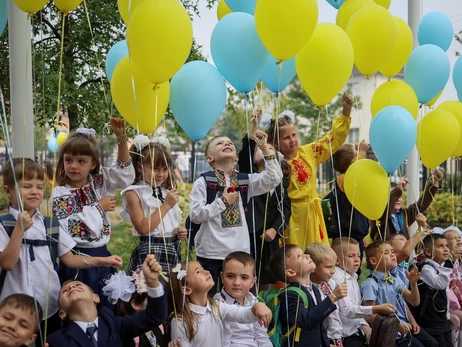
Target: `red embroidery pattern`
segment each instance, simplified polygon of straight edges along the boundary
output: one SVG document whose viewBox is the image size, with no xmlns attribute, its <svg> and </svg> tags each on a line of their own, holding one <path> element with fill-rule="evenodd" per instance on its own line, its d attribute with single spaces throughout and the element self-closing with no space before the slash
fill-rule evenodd
<svg viewBox="0 0 462 347">
<path fill-rule="evenodd" d="M 329 133 L 321 139 L 318 141 L 312 144 L 312 150 L 314 154 L 314 157 L 317 158 L 321 156 L 325 150 L 325 149 L 330 147 L 329 143 L 334 141 L 334 137 L 332 131 L 329 131 Z M 327 147 L 324 147 L 324 144 L 327 144 Z"/>
<path fill-rule="evenodd" d="M 310 176 L 308 172 L 305 164 L 303 161 L 294 159 L 293 161 L 292 159 L 292 166 L 293 174 L 294 172 L 297 176 L 297 181 L 302 184 L 305 184 L 309 182 Z"/>
</svg>

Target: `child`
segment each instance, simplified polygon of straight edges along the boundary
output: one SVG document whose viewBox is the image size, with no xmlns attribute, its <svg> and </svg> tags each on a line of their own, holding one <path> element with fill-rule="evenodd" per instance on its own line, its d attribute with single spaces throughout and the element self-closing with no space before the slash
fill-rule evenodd
<svg viewBox="0 0 462 347">
<path fill-rule="evenodd" d="M 337 255 L 330 247 L 320 242 L 315 242 L 308 246 L 308 247 L 305 251 L 315 263 L 316 267 L 310 278 L 312 283 L 319 289 L 321 296 L 322 301 L 330 295 L 335 287 L 335 282 L 331 279 L 333 274 L 335 273 L 335 265 L 337 261 Z M 335 310 L 325 319 L 323 325 L 327 331 L 327 335 L 333 345 L 343 347 L 342 340 L 342 323 L 341 323 L 338 310 Z"/>
<path fill-rule="evenodd" d="M 283 175 L 282 184 L 277 185 L 275 189 L 267 193 L 253 197 L 253 202 L 248 203 L 248 210 L 246 213 L 246 220 L 250 233 L 250 250 L 256 260 L 258 282 L 257 286 L 259 290 L 268 290 L 275 281 L 271 278 L 271 274 L 268 268 L 268 261 L 272 254 L 279 246 L 279 241 L 285 230 L 291 214 L 291 203 L 287 193 L 288 181 L 288 175 L 283 168 Z M 250 173 L 257 172 L 264 172 L 266 165 L 261 150 L 258 149 L 256 144 L 265 134 L 257 129 L 262 115 L 261 109 L 257 109 L 252 122 L 249 134 L 244 137 L 242 141 L 242 148 L 239 154 L 239 159 L 238 163 L 240 172 Z M 270 152 L 275 155 L 274 146 L 268 145 Z M 280 163 L 284 168 L 284 164 L 288 167 L 287 162 Z"/>
<path fill-rule="evenodd" d="M 295 347 L 308 346 L 321 346 L 326 347 L 330 346 L 326 331 L 323 325 L 323 321 L 336 309 L 335 302 L 341 299 L 347 295 L 347 289 L 346 284 L 340 284 L 322 301 L 319 289 L 311 284 L 310 277 L 317 267 L 308 254 L 303 254 L 303 251 L 296 245 L 288 244 L 274 252 L 270 260 L 270 265 L 274 278 L 279 281 L 287 282 L 288 286 L 295 286 L 301 289 L 306 294 L 309 303 L 307 308 L 303 305 L 303 301 L 299 295 L 293 291 L 285 291 L 280 298 L 280 320 L 283 334 L 287 334 L 288 338 L 284 342 L 285 347 L 291 346 Z M 288 329 L 288 327 L 295 327 L 295 329 Z"/>
<path fill-rule="evenodd" d="M 133 235 L 138 236 L 140 241 L 132 253 L 128 270 L 130 274 L 142 266 L 144 259 L 149 252 L 155 255 L 162 267 L 165 273 L 178 263 L 178 240 L 186 239 L 186 229 L 178 226 L 182 219 L 182 213 L 178 204 L 179 195 L 174 183 L 171 171 L 172 167 L 172 158 L 168 149 L 163 144 L 151 142 L 146 135 L 137 135 L 130 150 L 133 165 L 135 166 L 136 176 L 133 184 L 122 191 L 124 209 L 121 213 L 124 218 L 133 224 Z"/>
<path fill-rule="evenodd" d="M 385 304 L 370 306 L 361 306 L 362 299 L 359 285 L 357 271 L 360 266 L 360 251 L 359 242 L 352 238 L 343 237 L 332 240 L 332 248 L 337 256 L 337 266 L 332 278 L 336 285 L 346 282 L 348 287 L 348 295 L 337 303 L 339 310 L 339 315 L 342 325 L 342 338 L 344 347 L 362 347 L 366 346 L 371 336 L 371 329 L 364 318 L 379 314 L 386 316 L 393 314 L 397 308 L 390 304 Z"/>
<path fill-rule="evenodd" d="M 111 122 L 113 131 L 118 140 L 118 159 L 110 168 L 103 168 L 100 175 L 100 158 L 94 130 L 81 128 L 69 136 L 59 151 L 56 176 L 59 186 L 54 189 L 53 208 L 53 214 L 77 244 L 75 250 L 93 256 L 110 256 L 106 246 L 110 239 L 111 228 L 107 211 L 114 211 L 116 204 L 113 191 L 118 188 L 124 188 L 133 182 L 135 173 L 130 159 L 125 136 L 125 120 L 113 118 Z M 61 280 L 77 279 L 90 286 L 95 293 L 101 294 L 101 289 L 104 284 L 103 280 L 116 270 L 98 267 L 88 270 L 76 271 L 60 263 Z M 106 299 L 102 303 L 107 304 Z"/>
<path fill-rule="evenodd" d="M 247 307 L 252 306 L 257 302 L 256 298 L 250 291 L 256 281 L 255 272 L 255 263 L 254 258 L 248 253 L 239 251 L 228 254 L 223 263 L 223 269 L 220 274 L 223 285 L 221 292 L 216 294 L 214 298 L 218 300 L 222 300 L 227 304 Z M 223 347 L 236 346 L 272 347 L 273 346 L 268 337 L 267 329 L 261 326 L 257 323 L 251 324 L 243 324 L 227 322 L 223 322 Z"/>
<path fill-rule="evenodd" d="M 376 241 L 367 246 L 366 250 L 367 266 L 372 274 L 361 284 L 361 290 L 364 300 L 364 305 L 369 306 L 387 303 L 394 305 L 397 310 L 396 314 L 400 321 L 399 334 L 396 342 L 397 346 L 428 347 L 432 346 L 437 347 L 438 345 L 434 339 L 423 328 L 418 325 L 407 306 L 405 300 L 412 306 L 419 306 L 420 300 L 419 289 L 417 283 L 419 279 L 419 273 L 416 268 L 408 274 L 408 278 L 411 290 L 407 289 L 401 278 L 390 276 L 390 270 L 397 267 L 397 262 L 396 257 L 390 244 L 380 241 Z M 366 318 L 372 324 L 375 317 Z"/>
<path fill-rule="evenodd" d="M 285 111 L 279 115 L 277 123 L 273 120 L 267 132 L 269 142 L 284 155 L 284 159 L 290 164 L 292 173 L 290 177 L 288 192 L 292 205 L 292 213 L 285 236 L 288 236 L 288 243 L 296 244 L 303 250 L 313 242 L 323 242 L 328 244 L 328 237 L 322 213 L 321 202 L 316 191 L 316 167 L 327 160 L 345 141 L 349 131 L 351 121 L 350 114 L 354 99 L 345 93 L 343 97 L 343 110 L 341 115 L 333 120 L 333 129 L 322 138 L 313 143 L 299 146 L 297 131 L 295 127 L 293 112 Z"/>
<path fill-rule="evenodd" d="M 60 315 L 61 319 L 68 321 L 68 325 L 48 337 L 49 347 L 67 347 L 109 345 L 113 347 L 119 347 L 126 346 L 126 342 L 151 330 L 163 322 L 167 317 L 167 299 L 162 286 L 159 281 L 159 272 L 161 268 L 153 255 L 148 255 L 143 264 L 143 271 L 146 281 L 148 296 L 147 308 L 129 316 L 121 317 L 115 317 L 112 311 L 104 306 L 98 313 L 96 304 L 100 301 L 99 296 L 92 291 L 90 287 L 77 280 L 71 280 L 64 283 L 59 295 Z"/>
<path fill-rule="evenodd" d="M 10 214 L 0 218 L 0 266 L 1 270 L 0 281 L 0 301 L 13 293 L 23 293 L 35 297 L 38 302 L 45 310 L 45 317 L 48 321 L 47 331 L 52 332 L 61 326 L 59 318 L 56 314 L 58 310 L 58 297 L 60 286 L 57 269 L 56 258 L 60 257 L 60 262 L 71 268 L 84 269 L 94 266 L 118 267 L 122 265 L 122 261 L 119 256 L 101 257 L 85 257 L 73 254 L 72 249 L 75 243 L 65 230 L 59 224 L 57 220 L 42 216 L 38 209 L 43 200 L 44 188 L 44 172 L 40 165 L 31 159 L 14 158 L 12 167 L 10 161 L 6 162 L 3 169 L 4 191 L 10 202 Z M 23 212 L 19 210 L 22 204 Z"/>
<path fill-rule="evenodd" d="M 235 146 L 228 137 L 219 135 L 212 138 L 205 149 L 206 160 L 213 169 L 213 177 L 201 177 L 194 182 L 190 197 L 190 219 L 192 223 L 201 224 L 195 240 L 197 258 L 211 273 L 213 280 L 217 283 L 223 260 L 227 254 L 239 250 L 250 253 L 250 240 L 243 205 L 246 204 L 237 190 L 243 187 L 239 184 L 238 173 L 233 167 L 237 158 Z M 259 142 L 259 147 L 262 151 L 266 164 L 266 170 L 262 172 L 248 175 L 247 186 L 247 197 L 259 196 L 273 189 L 280 184 L 282 177 L 281 169 L 274 154 L 270 150 L 266 142 L 266 138 L 262 138 Z M 208 192 L 213 185 L 218 193 L 212 192 L 216 197 L 212 203 L 206 205 Z M 211 289 L 211 295 L 216 293 L 216 284 Z M 215 181 L 212 183 L 207 183 L 206 179 Z"/>
<path fill-rule="evenodd" d="M 204 270 L 201 264 L 196 261 L 189 261 L 187 267 L 185 263 L 178 264 L 170 273 L 173 300 L 175 301 L 176 313 L 171 322 L 171 332 L 172 342 L 168 346 L 199 347 L 211 347 L 224 346 L 224 322 L 234 322 L 244 324 L 253 324 L 257 322 L 267 327 L 272 318 L 271 311 L 262 303 L 256 303 L 250 306 L 242 307 L 225 303 L 224 300 L 215 300 L 209 297 L 208 293 L 214 285 L 214 281 L 209 271 Z"/>
<path fill-rule="evenodd" d="M 39 327 L 39 322 L 41 322 L 43 313 L 40 304 L 31 296 L 24 294 L 12 294 L 4 299 L 0 304 L 0 346 L 5 347 L 19 347 L 32 344 L 36 340 Z"/>
<path fill-rule="evenodd" d="M 421 272 L 421 282 L 419 286 L 421 300 L 420 304 L 416 309 L 416 317 L 419 322 L 438 343 L 440 347 L 452 346 L 450 325 L 449 320 L 449 307 L 448 296 L 450 276 L 452 269 L 443 265 L 449 258 L 449 250 L 447 240 L 443 235 L 435 234 L 426 236 L 424 240 L 424 253 L 426 260 L 418 266 Z"/>
<path fill-rule="evenodd" d="M 429 207 L 439 187 L 439 183 L 443 177 L 441 170 L 434 170 L 432 179 L 426 186 L 424 193 L 417 202 L 407 207 L 403 208 L 403 199 L 402 197 L 403 191 L 408 182 L 407 178 L 403 177 L 398 185 L 392 189 L 390 194 L 389 205 L 385 208 L 384 213 L 379 220 L 380 226 L 374 221 L 371 227 L 371 237 L 374 241 L 380 239 L 385 240 L 392 234 L 398 233 L 404 235 L 408 240 L 410 236 L 409 231 L 409 226 L 415 222 L 418 213 L 424 213 Z"/>
</svg>

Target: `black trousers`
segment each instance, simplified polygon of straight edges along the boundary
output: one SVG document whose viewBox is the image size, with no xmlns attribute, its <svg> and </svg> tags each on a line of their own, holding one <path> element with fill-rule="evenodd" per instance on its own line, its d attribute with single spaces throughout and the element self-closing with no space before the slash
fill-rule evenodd
<svg viewBox="0 0 462 347">
<path fill-rule="evenodd" d="M 204 258 L 197 256 L 197 261 L 201 263 L 202 267 L 206 270 L 209 271 L 215 283 L 211 290 L 209 291 L 209 295 L 213 297 L 217 292 L 219 279 L 220 279 L 220 273 L 222 269 L 223 260 L 210 259 Z"/>
<path fill-rule="evenodd" d="M 421 327 L 419 334 L 413 335 L 415 334 L 409 334 L 404 338 L 397 340 L 396 346 L 403 347 L 409 347 L 407 346 L 414 347 L 443 347 L 447 345 L 440 345 L 431 333 L 427 330 Z M 451 341 L 451 337 L 449 332 L 449 341 Z M 452 344 L 446 346 L 448 347 L 452 347 Z"/>
<path fill-rule="evenodd" d="M 453 346 L 451 336 L 451 332 L 450 323 L 448 319 L 444 324 L 438 325 L 437 324 L 430 326 L 426 327 L 427 332 L 437 341 L 437 345 L 440 347 L 451 347 Z"/>
<path fill-rule="evenodd" d="M 353 336 L 345 337 L 343 340 L 343 346 L 346 347 L 365 347 L 369 346 L 367 345 L 365 336 L 355 335 L 351 335 Z"/>
</svg>

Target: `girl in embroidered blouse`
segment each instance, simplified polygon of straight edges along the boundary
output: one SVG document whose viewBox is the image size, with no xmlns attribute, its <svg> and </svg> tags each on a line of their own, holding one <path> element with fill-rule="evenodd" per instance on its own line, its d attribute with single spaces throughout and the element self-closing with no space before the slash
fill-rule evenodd
<svg viewBox="0 0 462 347">
<path fill-rule="evenodd" d="M 292 212 L 289 224 L 284 235 L 288 237 L 287 243 L 296 244 L 303 250 L 313 242 L 322 242 L 329 244 L 321 206 L 321 201 L 316 190 L 316 183 L 317 179 L 316 172 L 317 166 L 329 159 L 331 155 L 342 145 L 348 136 L 351 120 L 350 115 L 353 102 L 353 98 L 345 93 L 342 98 L 343 104 L 342 114 L 334 119 L 332 129 L 320 139 L 312 143 L 304 145 L 299 144 L 294 115 L 292 111 L 284 111 L 279 116 L 277 124 L 273 118 L 267 130 L 268 141 L 283 154 L 285 159 L 291 167 L 291 173 L 288 190 Z"/>
<path fill-rule="evenodd" d="M 272 318 L 272 313 L 265 304 L 260 302 L 248 307 L 227 304 L 221 300 L 211 298 L 208 294 L 209 290 L 214 286 L 214 280 L 208 271 L 203 269 L 202 265 L 196 261 L 191 261 L 187 263 L 179 263 L 170 273 L 172 296 L 176 310 L 171 316 L 171 341 L 168 347 L 212 347 L 223 346 L 223 321 L 235 322 L 245 324 L 258 322 L 267 328 Z"/>
<path fill-rule="evenodd" d="M 155 255 L 164 272 L 168 272 L 178 261 L 179 240 L 186 240 L 187 234 L 186 228 L 180 227 L 182 219 L 182 213 L 178 203 L 179 199 L 179 194 L 175 186 L 173 171 L 173 160 L 167 146 L 160 143 L 152 142 L 146 135 L 139 135 L 134 138 L 134 143 L 130 150 L 132 161 L 136 171 L 136 176 L 133 184 L 122 191 L 124 209 L 121 213 L 124 219 L 133 223 L 133 235 L 140 237 L 140 241 L 132 253 L 128 269 L 128 273 L 141 269 L 145 258 L 149 254 Z"/>
<path fill-rule="evenodd" d="M 115 189 L 126 187 L 134 180 L 135 174 L 129 155 L 125 134 L 125 120 L 113 118 L 111 121 L 112 129 L 118 140 L 118 158 L 111 167 L 101 168 L 95 130 L 91 129 L 81 128 L 70 135 L 59 151 L 56 172 L 56 179 L 59 186 L 54 189 L 53 196 L 53 215 L 59 219 L 60 226 L 67 230 L 77 244 L 74 250 L 93 256 L 100 256 L 105 257 L 110 255 L 106 246 L 110 239 L 111 228 L 107 211 L 114 211 L 116 206 Z M 61 262 L 60 267 L 60 273 L 62 281 L 76 278 L 86 284 L 97 294 L 102 294 L 103 279 L 107 278 L 115 269 L 96 267 L 78 271 L 68 268 Z M 104 305 L 109 305 L 106 301 L 102 301 Z"/>
</svg>

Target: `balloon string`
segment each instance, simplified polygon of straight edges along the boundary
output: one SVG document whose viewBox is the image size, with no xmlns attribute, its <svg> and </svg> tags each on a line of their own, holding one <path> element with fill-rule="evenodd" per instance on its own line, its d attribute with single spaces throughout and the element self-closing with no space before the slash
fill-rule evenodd
<svg viewBox="0 0 462 347">
<path fill-rule="evenodd" d="M 57 116 L 59 122 L 61 104 L 60 106 L 61 100 L 61 91 L 62 75 L 63 55 L 64 46 L 65 26 L 65 21 L 66 17 L 63 13 L 62 16 L 62 29 L 61 34 L 60 55 L 59 71 L 58 78 L 58 88 L 57 105 L 56 118 Z"/>
</svg>

